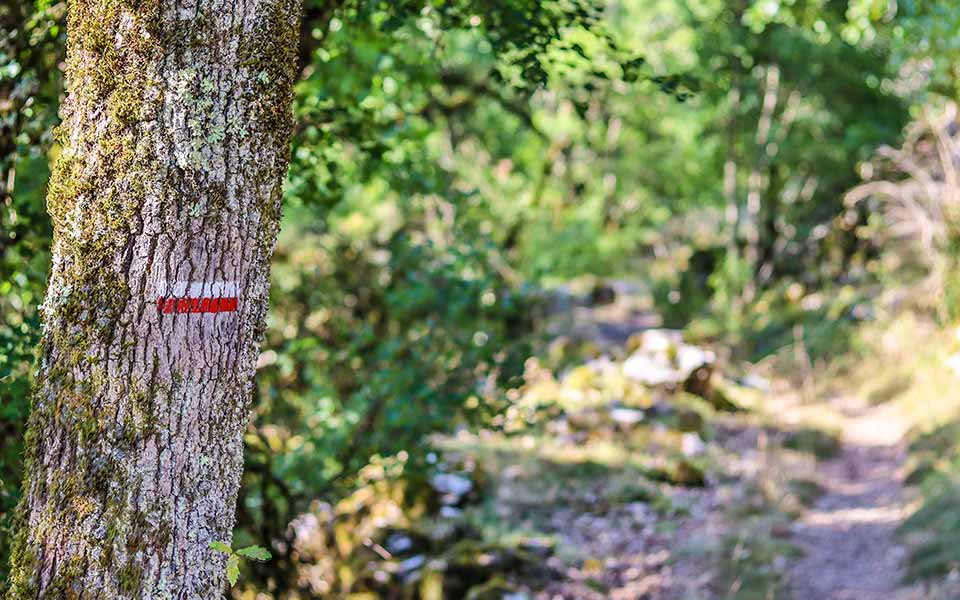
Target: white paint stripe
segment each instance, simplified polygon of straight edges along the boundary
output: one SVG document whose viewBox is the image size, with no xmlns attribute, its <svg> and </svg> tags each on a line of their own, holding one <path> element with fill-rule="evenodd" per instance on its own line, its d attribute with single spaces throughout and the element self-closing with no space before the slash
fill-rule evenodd
<svg viewBox="0 0 960 600">
<path fill-rule="evenodd" d="M 239 287 L 236 281 L 190 282 L 183 281 L 175 282 L 160 281 L 155 292 L 156 297 L 192 298 L 215 297 L 237 297 Z"/>
</svg>

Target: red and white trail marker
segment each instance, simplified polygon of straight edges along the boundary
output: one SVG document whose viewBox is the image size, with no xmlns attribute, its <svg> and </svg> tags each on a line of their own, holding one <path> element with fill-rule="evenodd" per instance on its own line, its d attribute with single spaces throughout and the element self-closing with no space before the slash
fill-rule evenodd
<svg viewBox="0 0 960 600">
<path fill-rule="evenodd" d="M 216 281 L 212 282 L 162 282 L 158 287 L 156 297 L 157 311 L 163 314 L 189 314 L 198 313 L 202 314 L 236 312 L 238 308 L 239 298 L 237 282 L 233 281 Z"/>
</svg>

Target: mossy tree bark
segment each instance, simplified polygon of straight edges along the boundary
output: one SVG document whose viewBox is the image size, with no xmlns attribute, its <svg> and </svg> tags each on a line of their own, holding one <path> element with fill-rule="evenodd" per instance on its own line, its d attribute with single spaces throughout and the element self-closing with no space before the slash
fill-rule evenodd
<svg viewBox="0 0 960 600">
<path fill-rule="evenodd" d="M 211 541 L 230 541 L 242 464 L 242 443 L 256 358 L 267 306 L 269 260 L 275 242 L 292 125 L 291 106 L 299 22 L 299 0 L 73 0 L 68 4 L 67 97 L 63 105 L 58 157 L 48 192 L 48 209 L 54 224 L 53 264 L 43 312 L 45 324 L 27 439 L 27 471 L 21 529 L 13 552 L 12 598 L 201 599 L 223 597 L 225 557 L 207 547 Z"/>
</svg>

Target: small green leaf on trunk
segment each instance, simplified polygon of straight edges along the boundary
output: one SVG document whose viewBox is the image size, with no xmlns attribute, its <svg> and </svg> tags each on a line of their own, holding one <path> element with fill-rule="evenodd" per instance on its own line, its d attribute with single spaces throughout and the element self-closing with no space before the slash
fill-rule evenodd
<svg viewBox="0 0 960 600">
<path fill-rule="evenodd" d="M 261 561 L 269 561 L 272 557 L 271 553 L 265 548 L 254 545 L 237 550 L 237 554 L 246 558 Z"/>
<path fill-rule="evenodd" d="M 209 543 L 209 547 L 214 550 L 228 555 L 232 553 L 231 547 L 227 544 L 223 542 L 217 541 L 213 541 Z"/>
</svg>

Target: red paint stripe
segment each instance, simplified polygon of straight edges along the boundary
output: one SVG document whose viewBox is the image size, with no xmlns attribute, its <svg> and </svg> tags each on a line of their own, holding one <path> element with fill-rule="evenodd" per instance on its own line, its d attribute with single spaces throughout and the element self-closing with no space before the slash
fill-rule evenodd
<svg viewBox="0 0 960 600">
<path fill-rule="evenodd" d="M 157 310 L 163 314 L 217 313 L 230 312 L 236 312 L 238 307 L 238 297 L 230 297 L 177 298 L 169 297 L 159 297 L 157 301 Z"/>
</svg>

